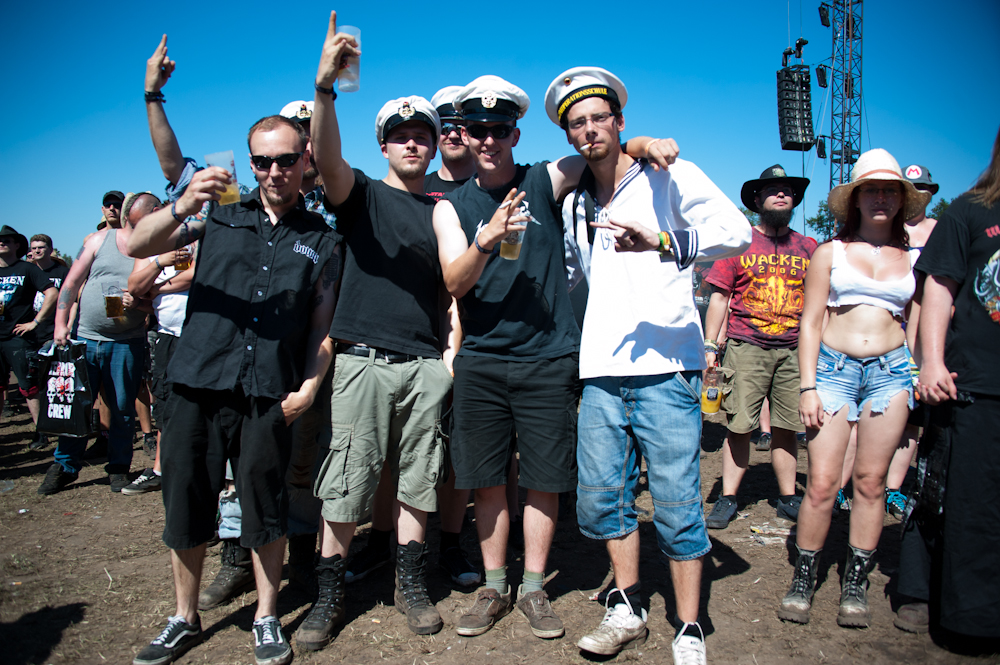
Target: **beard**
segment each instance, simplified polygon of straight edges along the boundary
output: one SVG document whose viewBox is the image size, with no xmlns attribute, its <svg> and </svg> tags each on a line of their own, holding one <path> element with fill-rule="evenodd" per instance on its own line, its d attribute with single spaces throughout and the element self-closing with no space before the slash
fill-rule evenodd
<svg viewBox="0 0 1000 665">
<path fill-rule="evenodd" d="M 261 194 L 269 205 L 272 207 L 281 207 L 288 204 L 298 195 L 298 191 L 293 191 L 283 194 L 261 187 L 260 190 Z"/>
<path fill-rule="evenodd" d="M 787 209 L 785 210 L 761 210 L 759 216 L 761 224 L 773 230 L 778 231 L 788 226 L 794 213 L 794 209 Z"/>
</svg>

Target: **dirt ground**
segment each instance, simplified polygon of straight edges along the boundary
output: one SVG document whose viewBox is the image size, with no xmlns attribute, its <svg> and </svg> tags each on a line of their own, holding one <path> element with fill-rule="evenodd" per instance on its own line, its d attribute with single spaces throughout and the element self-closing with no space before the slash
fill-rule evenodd
<svg viewBox="0 0 1000 665">
<path fill-rule="evenodd" d="M 35 453 L 26 449 L 32 430 L 28 414 L 22 408 L 0 426 L 0 662 L 9 664 L 126 663 L 161 630 L 174 605 L 169 555 L 160 539 L 164 512 L 159 492 L 129 497 L 110 493 L 100 459 L 85 467 L 78 482 L 55 496 L 41 497 L 35 492 L 52 460 L 52 447 Z M 999 663 L 998 656 L 965 658 L 939 648 L 930 637 L 907 634 L 893 627 L 890 597 L 893 592 L 899 537 L 899 521 L 887 518 L 872 579 L 873 626 L 865 630 L 845 630 L 836 625 L 840 570 L 846 553 L 847 518 L 835 518 L 823 559 L 811 623 L 805 626 L 781 623 L 775 612 L 791 578 L 791 541 L 780 535 L 756 541 L 750 527 L 786 529 L 792 524 L 776 519 L 773 503 L 777 491 L 767 453 L 751 450 L 751 465 L 740 493 L 740 516 L 727 530 L 710 532 L 713 548 L 706 560 L 702 596 L 702 624 L 706 631 L 709 662 L 760 665 L 767 663 Z M 592 659 L 580 653 L 575 641 L 598 625 L 604 608 L 588 598 L 611 579 L 604 546 L 580 535 L 571 509 L 558 526 L 549 562 L 548 592 L 566 628 L 566 637 L 545 642 L 532 636 L 524 618 L 514 612 L 480 638 L 458 638 L 453 625 L 475 596 L 454 589 L 436 566 L 438 521 L 432 516 L 429 526 L 431 595 L 444 619 L 446 627 L 435 636 L 413 636 L 392 604 L 392 573 L 388 566 L 348 590 L 347 622 L 331 645 L 318 653 L 296 652 L 297 663 L 392 663 L 418 665 L 488 663 L 581 663 Z M 672 632 L 666 614 L 674 607 L 669 575 L 657 552 L 651 519 L 652 505 L 647 491 L 641 496 L 642 579 L 649 602 L 649 639 L 643 646 L 610 660 L 670 663 Z M 251 625 L 256 594 L 252 592 L 228 605 L 201 613 L 207 640 L 180 658 L 180 663 L 253 663 Z M 721 419 L 706 423 L 702 447 L 702 489 L 707 501 L 715 502 L 721 488 Z M 278 607 L 287 636 L 292 634 L 304 618 L 310 599 L 283 585 Z M 220 546 L 209 549 L 203 585 L 218 571 Z M 473 529 L 466 529 L 462 542 L 477 563 L 481 563 Z M 509 553 L 510 579 L 521 575 L 520 552 Z M 148 461 L 137 444 L 132 475 L 137 475 Z M 805 483 L 805 454 L 799 462 L 799 486 Z M 364 545 L 365 524 L 352 550 Z"/>
</svg>

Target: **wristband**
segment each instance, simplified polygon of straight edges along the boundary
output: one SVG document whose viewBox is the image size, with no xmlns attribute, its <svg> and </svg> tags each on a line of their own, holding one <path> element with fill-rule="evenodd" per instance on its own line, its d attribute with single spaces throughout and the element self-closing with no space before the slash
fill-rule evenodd
<svg viewBox="0 0 1000 665">
<path fill-rule="evenodd" d="M 161 91 L 152 92 L 144 91 L 145 102 L 156 102 L 165 103 L 166 100 Z"/>
<path fill-rule="evenodd" d="M 659 245 L 658 250 L 661 254 L 672 254 L 672 246 L 671 242 L 670 237 L 666 232 L 658 232 L 659 241 Z"/>
<path fill-rule="evenodd" d="M 477 250 L 481 253 L 489 255 L 494 251 L 485 249 L 478 243 L 478 234 L 474 239 L 474 244 Z"/>
<path fill-rule="evenodd" d="M 159 263 L 158 256 L 156 257 L 154 257 L 154 262 L 158 268 L 158 269 L 162 271 L 163 270 L 163 266 Z"/>
<path fill-rule="evenodd" d="M 713 340 L 706 339 L 704 342 L 704 347 L 706 351 L 718 352 L 718 344 Z"/>
<path fill-rule="evenodd" d="M 805 392 L 818 390 L 817 389 L 815 385 L 807 387 L 800 387 L 799 391 L 800 395 L 804 394 Z"/>
<path fill-rule="evenodd" d="M 318 84 L 314 82 L 314 86 L 315 90 L 323 94 L 330 95 L 332 100 L 337 100 L 337 94 L 334 90 L 332 85 L 328 88 L 323 87 Z"/>
<path fill-rule="evenodd" d="M 176 211 L 176 201 L 172 202 L 170 210 L 171 214 L 178 223 L 183 223 L 186 221 L 178 215 Z"/>
<path fill-rule="evenodd" d="M 649 151 L 649 149 L 652 144 L 660 140 L 659 138 L 655 138 L 646 143 L 644 150 L 644 151 L 648 157 Z"/>
</svg>

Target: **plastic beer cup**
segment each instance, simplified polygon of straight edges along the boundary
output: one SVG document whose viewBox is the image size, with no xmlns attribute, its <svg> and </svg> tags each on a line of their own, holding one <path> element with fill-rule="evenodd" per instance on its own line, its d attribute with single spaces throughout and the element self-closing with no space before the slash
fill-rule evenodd
<svg viewBox="0 0 1000 665">
<path fill-rule="evenodd" d="M 721 390 L 719 386 L 719 379 L 717 370 L 713 367 L 705 371 L 701 399 L 701 412 L 707 414 L 713 414 L 718 413 L 721 401 Z"/>
<path fill-rule="evenodd" d="M 346 60 L 346 67 L 340 70 L 338 74 L 338 88 L 340 92 L 355 92 L 359 90 L 360 86 L 360 68 L 359 57 L 353 56 L 348 56 Z M 356 39 L 358 48 L 361 48 L 361 33 L 360 29 L 354 26 L 346 25 L 338 26 L 338 31 L 352 36 Z"/>
<path fill-rule="evenodd" d="M 123 293 L 122 289 L 114 283 L 106 282 L 102 284 L 107 318 L 119 318 L 124 316 L 124 309 L 122 297 Z"/>
<path fill-rule="evenodd" d="M 220 205 L 225 205 L 238 202 L 240 198 L 235 169 L 234 152 L 231 150 L 205 155 L 205 162 L 207 167 L 217 166 L 222 168 L 229 172 L 231 178 L 231 182 L 221 194 Z"/>
</svg>

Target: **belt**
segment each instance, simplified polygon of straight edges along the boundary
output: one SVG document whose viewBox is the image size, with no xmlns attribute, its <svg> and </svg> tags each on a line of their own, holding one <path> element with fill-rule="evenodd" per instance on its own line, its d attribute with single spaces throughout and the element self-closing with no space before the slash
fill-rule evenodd
<svg viewBox="0 0 1000 665">
<path fill-rule="evenodd" d="M 362 345 L 350 345 L 339 343 L 336 346 L 336 353 L 368 358 L 371 356 L 371 352 L 374 351 L 375 359 L 381 360 L 389 364 L 409 362 L 422 359 L 422 356 L 404 354 Z"/>
</svg>

